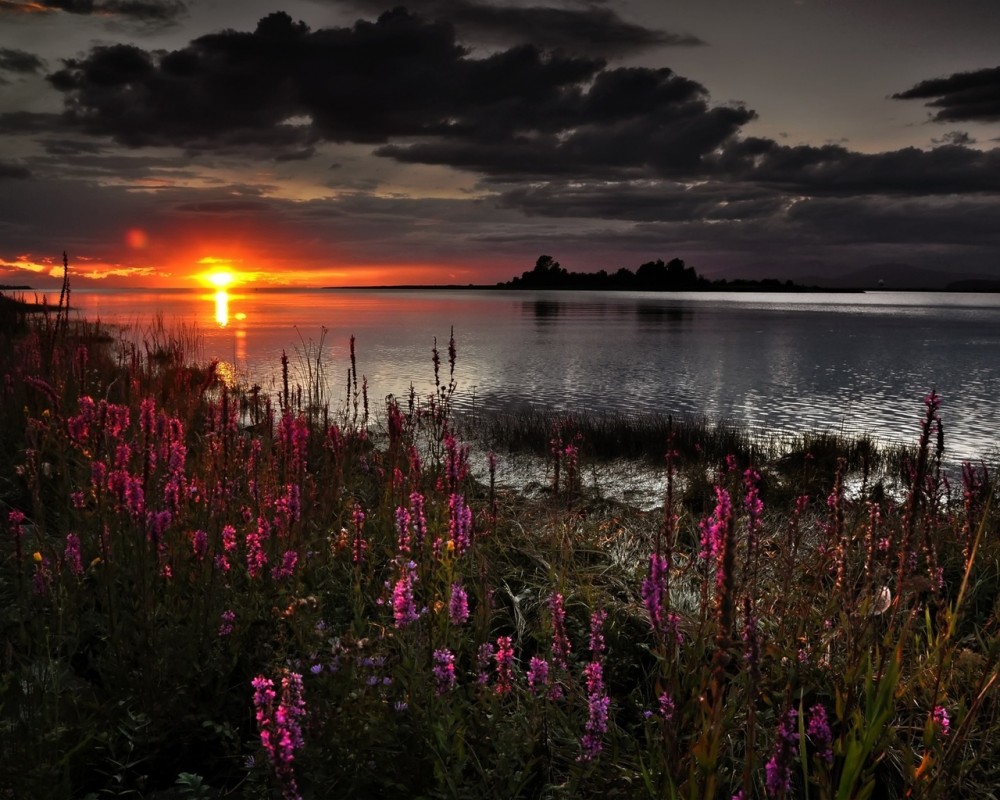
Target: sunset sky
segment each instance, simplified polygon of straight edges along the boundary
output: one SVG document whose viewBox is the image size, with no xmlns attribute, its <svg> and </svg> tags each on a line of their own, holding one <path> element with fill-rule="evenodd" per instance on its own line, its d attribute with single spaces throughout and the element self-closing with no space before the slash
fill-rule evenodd
<svg viewBox="0 0 1000 800">
<path fill-rule="evenodd" d="M 51 287 L 66 249 L 78 285 L 190 286 L 220 271 L 248 284 L 326 285 L 497 282 L 529 269 L 543 252 L 575 272 L 636 266 L 648 260 L 679 257 L 709 277 L 827 278 L 886 263 L 1000 279 L 1000 7 L 998 0 L 500 0 L 411 0 L 405 8 L 377 0 L 0 0 L 0 283 Z"/>
</svg>

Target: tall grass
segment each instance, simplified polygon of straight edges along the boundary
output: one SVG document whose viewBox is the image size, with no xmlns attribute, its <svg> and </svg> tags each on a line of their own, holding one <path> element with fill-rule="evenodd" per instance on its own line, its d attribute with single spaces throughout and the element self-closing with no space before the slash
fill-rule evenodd
<svg viewBox="0 0 1000 800">
<path fill-rule="evenodd" d="M 983 465 L 968 465 L 952 483 L 942 471 L 938 397 L 925 400 L 921 438 L 904 453 L 829 437 L 804 438 L 790 449 L 734 429 L 666 424 L 637 433 L 626 418 L 481 420 L 468 438 L 501 447 L 534 437 L 550 464 L 551 490 L 534 498 L 496 485 L 494 452 L 482 480 L 475 480 L 451 405 L 458 383 L 453 339 L 446 374 L 435 344 L 429 352 L 433 389 L 371 410 L 352 346 L 344 404 L 332 408 L 312 382 L 325 369 L 318 349 L 306 351 L 306 391 L 284 381 L 274 394 L 225 384 L 210 365 L 192 365 L 182 341 L 162 337 L 144 347 L 103 341 L 97 330 L 66 325 L 51 342 L 38 326 L 6 336 L 0 360 L 0 794 L 15 797 L 685 797 L 978 797 L 1000 780 L 996 692 L 1000 577 L 994 478 Z M 621 446 L 634 457 L 642 444 L 664 461 L 663 503 L 655 512 L 637 510 L 586 489 L 579 477 L 588 462 Z M 884 472 L 899 476 L 901 495 L 875 489 Z"/>
</svg>

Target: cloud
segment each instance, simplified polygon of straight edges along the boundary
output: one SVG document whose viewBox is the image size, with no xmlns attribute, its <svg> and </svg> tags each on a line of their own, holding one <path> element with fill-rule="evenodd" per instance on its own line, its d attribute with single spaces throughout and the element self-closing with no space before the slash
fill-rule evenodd
<svg viewBox="0 0 1000 800">
<path fill-rule="evenodd" d="M 45 63 L 40 57 L 22 50 L 7 48 L 0 48 L 0 71 L 4 71 L 22 74 L 36 73 L 44 69 Z"/>
<path fill-rule="evenodd" d="M 901 100 L 916 99 L 927 100 L 925 107 L 938 110 L 932 116 L 933 121 L 942 122 L 970 121 L 989 122 L 1000 121 L 1000 66 L 970 72 L 956 73 L 948 77 L 926 80 L 905 91 L 894 94 L 892 98 Z"/>
<path fill-rule="evenodd" d="M 854 196 L 874 194 L 935 194 L 1000 192 L 1000 149 L 985 151 L 954 145 L 943 145 L 928 151 L 912 148 L 873 154 L 856 153 L 838 145 L 787 147 L 762 138 L 746 138 L 729 146 L 716 163 L 718 175 L 768 186 L 791 193 Z"/>
<path fill-rule="evenodd" d="M 8 162 L 0 161 L 0 181 L 8 179 L 25 179 L 31 176 L 30 170 L 24 166 Z"/>
<path fill-rule="evenodd" d="M 0 13 L 49 13 L 62 12 L 78 15 L 96 15 L 123 18 L 133 21 L 155 23 L 172 22 L 187 11 L 187 4 L 181 0 L 33 0 L 21 2 L 17 0 L 0 0 Z"/>
<path fill-rule="evenodd" d="M 943 144 L 948 144 L 962 146 L 968 146 L 976 144 L 977 140 L 967 132 L 955 130 L 949 132 L 938 138 L 932 138 L 931 142 L 938 145 Z"/>
<path fill-rule="evenodd" d="M 698 46 L 706 44 L 696 36 L 656 30 L 623 20 L 614 10 L 595 2 L 578 2 L 571 6 L 523 5 L 513 6 L 467 0 L 410 0 L 406 5 L 409 10 L 425 17 L 450 20 L 464 37 L 477 41 L 507 45 L 530 42 L 544 49 L 584 50 L 601 55 L 619 55 L 652 47 L 669 46 Z M 376 14 L 387 8 L 386 0 L 336 0 L 357 9 Z"/>
<path fill-rule="evenodd" d="M 377 144 L 414 136 L 433 141 L 431 147 L 397 146 L 382 152 L 401 161 L 451 164 L 507 173 L 506 161 L 533 149 L 537 165 L 551 163 L 556 171 L 590 165 L 595 169 L 656 164 L 666 169 L 689 168 L 755 115 L 738 107 L 709 108 L 706 89 L 665 69 L 608 69 L 602 59 L 547 52 L 525 43 L 476 59 L 458 42 L 451 24 L 424 20 L 399 8 L 374 22 L 360 21 L 350 28 L 312 30 L 281 12 L 263 18 L 253 33 L 225 31 L 200 37 L 183 49 L 157 54 L 127 43 L 94 47 L 84 58 L 70 59 L 48 79 L 65 97 L 65 125 L 91 134 L 109 136 L 130 147 L 176 145 L 195 152 L 262 145 L 291 157 L 308 156 L 318 140 Z M 453 150 L 436 148 L 433 142 L 460 143 Z"/>
</svg>

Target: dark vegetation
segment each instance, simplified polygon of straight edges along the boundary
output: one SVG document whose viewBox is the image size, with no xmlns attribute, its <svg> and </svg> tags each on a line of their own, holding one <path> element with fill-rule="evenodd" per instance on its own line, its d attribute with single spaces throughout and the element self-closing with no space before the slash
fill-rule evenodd
<svg viewBox="0 0 1000 800">
<path fill-rule="evenodd" d="M 647 262 L 638 267 L 634 272 L 624 267 L 610 273 L 606 270 L 590 273 L 569 272 L 550 256 L 544 254 L 538 258 L 534 268 L 507 282 L 497 284 L 499 288 L 521 289 L 631 290 L 636 291 L 771 291 L 820 291 L 812 287 L 799 286 L 790 281 L 782 282 L 776 279 L 750 280 L 723 280 L 711 281 L 701 276 L 681 259 L 675 258 L 666 263 L 661 260 Z"/>
<path fill-rule="evenodd" d="M 936 396 L 914 403 L 920 438 L 906 449 L 814 433 L 780 443 L 726 426 L 608 416 L 577 420 L 528 414 L 455 420 L 457 346 L 429 349 L 428 390 L 372 408 L 351 347 L 347 398 L 331 405 L 315 372 L 298 388 L 285 359 L 277 393 L 225 383 L 213 364 L 190 364 L 191 342 L 161 329 L 136 342 L 68 319 L 60 308 L 24 319 L 0 335 L 0 798 L 200 797 L 305 798 L 880 798 L 985 797 L 1000 783 L 1000 706 L 998 700 L 1000 552 L 993 472 L 983 462 L 946 475 Z M 616 456 L 646 459 L 663 471 L 661 508 L 644 512 L 604 496 L 585 481 L 589 463 Z M 530 495 L 495 481 L 497 459 L 532 447 L 546 466 L 544 490 Z M 460 434 L 490 450 L 476 455 Z"/>
</svg>

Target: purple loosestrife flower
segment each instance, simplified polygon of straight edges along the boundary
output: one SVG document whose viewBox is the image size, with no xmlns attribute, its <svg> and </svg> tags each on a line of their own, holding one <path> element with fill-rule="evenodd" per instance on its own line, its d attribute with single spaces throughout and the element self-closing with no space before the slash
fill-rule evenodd
<svg viewBox="0 0 1000 800">
<path fill-rule="evenodd" d="M 396 509 L 395 517 L 397 536 L 397 548 L 400 554 L 409 554 L 411 550 L 410 517 L 409 510 L 401 506 Z"/>
<path fill-rule="evenodd" d="M 363 528 L 365 519 L 365 515 L 360 504 L 355 503 L 352 515 L 352 519 L 354 526 L 354 537 L 352 547 L 352 562 L 355 564 L 361 564 L 365 559 L 365 555 L 367 548 L 367 543 L 363 537 Z"/>
<path fill-rule="evenodd" d="M 668 693 L 664 692 L 659 696 L 658 701 L 660 715 L 665 722 L 669 722 L 673 717 L 676 705 Z"/>
<path fill-rule="evenodd" d="M 80 546 L 80 540 L 77 534 L 73 533 L 67 533 L 64 555 L 64 560 L 67 567 L 74 576 L 79 577 L 83 574 L 83 570 Z"/>
<path fill-rule="evenodd" d="M 166 510 L 155 512 L 147 512 L 146 517 L 147 535 L 150 541 L 158 545 L 162 540 L 164 535 L 172 520 L 171 512 Z"/>
<path fill-rule="evenodd" d="M 222 623 L 218 629 L 218 637 L 224 637 L 228 636 L 233 633 L 236 614 L 231 610 L 226 610 L 221 615 Z"/>
<path fill-rule="evenodd" d="M 497 694 L 505 694 L 511 692 L 513 685 L 513 671 L 514 653 L 511 636 L 499 636 L 497 640 L 497 647 L 495 655 L 497 684 L 495 689 Z"/>
<path fill-rule="evenodd" d="M 605 649 L 605 641 L 603 633 L 603 625 L 607 617 L 607 612 L 603 610 L 598 610 L 592 613 L 591 617 L 589 639 L 589 647 L 594 660 L 598 660 Z"/>
<path fill-rule="evenodd" d="M 949 714 L 945 708 L 939 705 L 934 707 L 931 717 L 939 735 L 942 739 L 946 737 L 950 734 L 950 727 L 951 723 Z"/>
<path fill-rule="evenodd" d="M 286 484 L 284 493 L 275 499 L 274 504 L 276 514 L 285 518 L 289 523 L 299 521 L 301 516 L 301 488 L 298 483 Z"/>
<path fill-rule="evenodd" d="M 79 446 L 83 446 L 90 435 L 90 426 L 94 423 L 96 404 L 90 396 L 79 396 L 78 403 L 80 411 L 78 415 L 67 418 L 67 429 L 71 439 Z"/>
<path fill-rule="evenodd" d="M 449 498 L 449 541 L 453 543 L 456 554 L 461 555 L 467 552 L 471 545 L 472 531 L 472 510 L 466 505 L 462 495 L 453 493 Z"/>
<path fill-rule="evenodd" d="M 416 608 L 413 591 L 413 584 L 417 579 L 415 562 L 410 561 L 400 566 L 400 575 L 393 589 L 392 604 L 395 628 L 401 629 L 418 620 L 419 616 Z"/>
<path fill-rule="evenodd" d="M 528 686 L 533 693 L 542 694 L 549 683 L 549 665 L 547 661 L 537 656 L 533 656 L 530 660 L 528 669 L 526 674 Z"/>
<path fill-rule="evenodd" d="M 294 550 L 288 550 L 283 553 L 282 562 L 280 565 L 274 567 L 271 572 L 271 580 L 278 581 L 291 577 L 294 573 L 298 558 L 298 553 Z"/>
<path fill-rule="evenodd" d="M 425 500 L 423 496 L 420 492 L 415 491 L 410 494 L 410 510 L 412 521 L 414 527 L 413 534 L 412 546 L 417 552 L 422 548 L 427 534 L 427 521 L 425 515 Z"/>
<path fill-rule="evenodd" d="M 141 478 L 137 476 L 134 477 L 124 474 L 124 503 L 130 514 L 134 519 L 138 519 L 143 516 L 145 508 L 145 501 Z"/>
<path fill-rule="evenodd" d="M 549 603 L 552 619 L 552 659 L 554 665 L 564 670 L 568 668 L 568 657 L 571 651 L 571 645 L 566 631 L 564 601 L 562 594 L 557 592 L 551 596 Z"/>
<path fill-rule="evenodd" d="M 793 708 L 789 708 L 782 717 L 777 730 L 772 754 L 765 767 L 765 788 L 769 797 L 782 797 L 788 792 L 792 790 L 792 767 L 798 755 L 797 711 Z"/>
<path fill-rule="evenodd" d="M 650 556 L 649 571 L 641 586 L 641 596 L 648 615 L 651 627 L 655 634 L 662 636 L 664 632 L 663 612 L 666 578 L 670 566 L 667 558 L 654 552 Z"/>
<path fill-rule="evenodd" d="M 607 731 L 610 699 L 606 692 L 603 679 L 603 669 L 600 661 L 595 660 L 587 664 L 584 670 L 588 701 L 588 718 L 585 724 L 585 732 L 581 739 L 582 752 L 578 760 L 589 761 L 595 758 L 603 748 L 602 735 Z"/>
<path fill-rule="evenodd" d="M 246 533 L 246 550 L 247 570 L 250 578 L 257 578 L 262 574 L 268 560 L 263 545 L 264 540 L 268 533 L 269 527 L 262 517 L 258 522 L 257 530 Z"/>
<path fill-rule="evenodd" d="M 195 556 L 199 561 L 203 560 L 207 552 L 208 542 L 208 536 L 206 531 L 199 529 L 192 533 L 191 538 L 192 550 Z"/>
<path fill-rule="evenodd" d="M 816 704 L 810 710 L 810 716 L 807 730 L 807 734 L 815 745 L 818 757 L 828 765 L 832 764 L 834 758 L 832 748 L 833 739 L 825 708 L 822 704 Z"/>
<path fill-rule="evenodd" d="M 488 670 L 490 665 L 494 658 L 495 653 L 495 649 L 492 643 L 486 642 L 479 646 L 477 653 L 477 670 L 478 668 L 477 681 L 477 685 L 486 685 L 489 681 L 489 675 Z"/>
<path fill-rule="evenodd" d="M 293 765 L 295 751 L 304 745 L 300 722 L 306 713 L 301 676 L 296 673 L 287 672 L 281 681 L 282 695 L 279 703 L 275 705 L 277 697 L 271 680 L 260 675 L 253 679 L 254 694 L 253 698 L 261 743 L 266 753 L 281 787 L 284 800 L 300 800 Z"/>
<path fill-rule="evenodd" d="M 716 507 L 711 517 L 702 521 L 700 525 L 701 533 L 701 548 L 700 557 L 707 560 L 714 560 L 716 564 L 716 585 L 718 589 L 724 585 L 726 578 L 723 562 L 726 548 L 726 542 L 732 517 L 732 507 L 729 493 L 721 487 L 715 487 L 717 502 Z"/>
<path fill-rule="evenodd" d="M 434 666 L 432 670 L 435 683 L 435 690 L 438 695 L 451 691 L 455 686 L 456 681 L 455 668 L 455 655 L 445 647 L 434 651 L 433 656 Z"/>
<path fill-rule="evenodd" d="M 155 432 L 155 413 L 156 415 L 155 401 L 151 398 L 145 398 L 141 403 L 139 420 L 140 430 L 148 436 Z"/>
<path fill-rule="evenodd" d="M 468 597 L 466 592 L 459 582 L 451 584 L 451 593 L 449 601 L 449 617 L 452 624 L 458 626 L 462 625 L 467 621 L 469 616 Z"/>
</svg>

